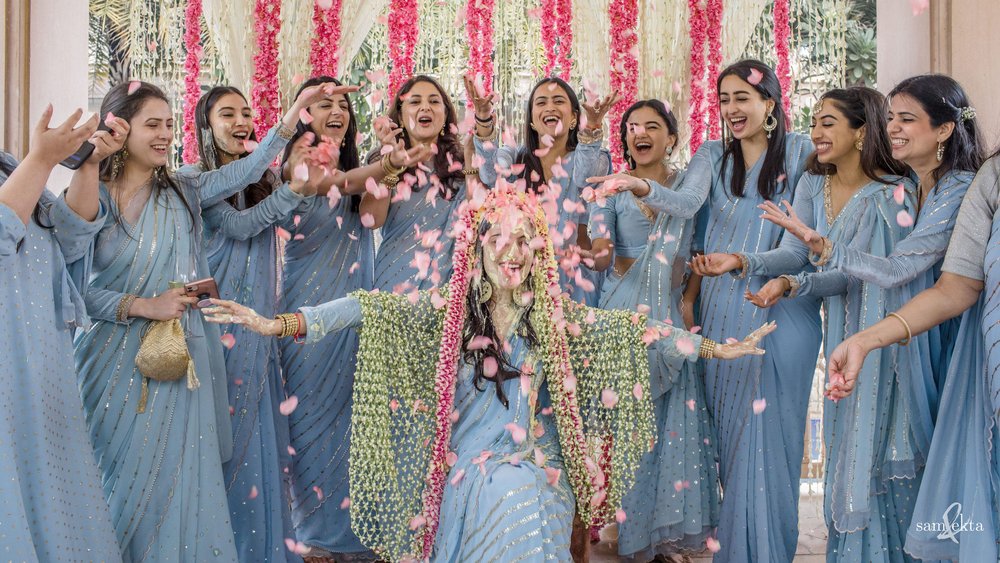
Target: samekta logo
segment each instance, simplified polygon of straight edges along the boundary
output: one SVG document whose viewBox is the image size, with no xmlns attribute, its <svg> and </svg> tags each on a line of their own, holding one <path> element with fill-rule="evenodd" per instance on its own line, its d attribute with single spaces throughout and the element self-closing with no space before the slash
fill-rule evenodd
<svg viewBox="0 0 1000 563">
<path fill-rule="evenodd" d="M 958 535 L 963 532 L 981 532 L 985 530 L 982 522 L 976 522 L 970 519 L 967 521 L 962 513 L 962 505 L 958 502 L 953 502 L 945 511 L 940 522 L 917 522 L 916 527 L 917 531 L 924 532 L 939 532 L 936 539 L 949 539 L 955 543 L 959 543 Z"/>
</svg>

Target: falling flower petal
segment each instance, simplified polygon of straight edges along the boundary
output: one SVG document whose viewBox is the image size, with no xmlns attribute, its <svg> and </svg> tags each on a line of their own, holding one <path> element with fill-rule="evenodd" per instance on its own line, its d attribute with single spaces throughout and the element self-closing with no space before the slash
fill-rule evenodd
<svg viewBox="0 0 1000 563">
<path fill-rule="evenodd" d="M 695 350 L 694 344 L 692 340 L 688 338 L 681 337 L 677 339 L 676 344 L 677 350 L 685 355 L 689 355 L 694 354 Z"/>
<path fill-rule="evenodd" d="M 223 345 L 228 349 L 232 349 L 235 344 L 235 338 L 231 333 L 227 333 L 222 335 L 220 339 Z"/>
<path fill-rule="evenodd" d="M 450 483 L 454 486 L 458 484 L 463 478 L 466 473 L 464 469 L 458 469 L 450 481 Z"/>
<path fill-rule="evenodd" d="M 706 539 L 706 548 L 713 553 L 717 553 L 721 548 L 719 541 L 714 538 L 710 537 Z"/>
<path fill-rule="evenodd" d="M 566 393 L 571 393 L 575 392 L 577 385 L 577 381 L 575 376 L 571 375 L 567 375 L 564 379 L 563 384 L 564 389 Z"/>
<path fill-rule="evenodd" d="M 409 528 L 412 530 L 416 530 L 421 528 L 426 525 L 426 518 L 422 515 L 417 515 L 412 518 L 409 523 Z"/>
<path fill-rule="evenodd" d="M 620 508 L 616 510 L 615 514 L 615 518 L 616 522 L 620 524 L 626 521 L 626 514 L 624 510 Z"/>
<path fill-rule="evenodd" d="M 302 162 L 295 166 L 293 170 L 293 179 L 304 182 L 309 179 L 309 169 L 306 163 Z"/>
<path fill-rule="evenodd" d="M 350 497 L 344 497 L 340 505 L 341 510 L 342 509 L 346 509 L 350 507 L 351 505 L 351 501 Z"/>
<path fill-rule="evenodd" d="M 560 476 L 562 470 L 550 467 L 546 467 L 545 470 L 547 481 L 549 485 L 554 486 L 558 483 Z"/>
<path fill-rule="evenodd" d="M 896 219 L 899 226 L 905 228 L 913 226 L 914 222 L 913 218 L 906 210 L 902 210 L 897 213 Z"/>
<path fill-rule="evenodd" d="M 758 70 L 756 68 L 752 68 L 746 80 L 749 84 L 754 85 L 759 85 L 763 78 L 763 74 Z"/>
<path fill-rule="evenodd" d="M 900 184 L 894 189 L 893 194 L 895 202 L 899 205 L 903 205 L 905 198 L 905 186 L 902 184 Z"/>
<path fill-rule="evenodd" d="M 530 391 L 531 387 L 531 379 L 529 375 L 524 374 L 519 375 L 521 395 L 527 396 Z"/>
<path fill-rule="evenodd" d="M 607 494 L 606 490 L 602 488 L 597 490 L 591 498 L 590 501 L 590 506 L 594 508 L 598 507 L 605 501 Z"/>
<path fill-rule="evenodd" d="M 515 444 L 521 444 L 525 440 L 526 436 L 526 430 L 520 426 L 512 422 L 505 425 L 505 429 L 509 431 Z"/>
<path fill-rule="evenodd" d="M 637 400 L 641 400 L 643 396 L 643 388 L 641 383 L 636 383 L 633 388 L 633 395 Z"/>
<path fill-rule="evenodd" d="M 281 227 L 276 227 L 275 230 L 277 236 L 281 239 L 287 242 L 287 241 L 291 240 L 291 234 L 286 230 Z"/>
<path fill-rule="evenodd" d="M 256 486 L 255 485 L 251 487 L 248 497 L 249 500 L 255 499 L 258 495 L 258 490 Z"/>
<path fill-rule="evenodd" d="M 490 378 L 494 378 L 497 372 L 498 368 L 497 360 L 493 357 L 485 357 L 483 360 L 483 373 L 485 377 Z"/>
<path fill-rule="evenodd" d="M 767 406 L 766 399 L 763 398 L 758 400 L 753 400 L 752 407 L 754 414 L 759 414 L 763 412 Z"/>
<path fill-rule="evenodd" d="M 135 93 L 141 86 L 141 82 L 134 80 L 130 81 L 127 92 L 127 95 L 131 95 Z"/>
<path fill-rule="evenodd" d="M 910 5 L 914 16 L 918 16 L 928 9 L 929 5 L 929 0 L 910 0 Z"/>
<path fill-rule="evenodd" d="M 601 401 L 604 407 L 609 409 L 614 408 L 617 404 L 619 399 L 617 394 L 614 390 L 610 389 L 604 389 L 601 393 Z"/>
<path fill-rule="evenodd" d="M 318 501 L 322 501 L 324 497 L 322 490 L 317 486 L 313 486 L 312 489 L 315 493 L 317 496 Z"/>
<path fill-rule="evenodd" d="M 287 450 L 289 454 L 289 455 L 294 456 L 296 455 L 296 451 L 290 444 L 288 447 L 287 445 Z"/>
<path fill-rule="evenodd" d="M 685 402 L 689 410 L 694 411 L 695 409 L 696 403 L 694 399 L 690 399 Z"/>
<path fill-rule="evenodd" d="M 451 451 L 446 454 L 446 462 L 449 467 L 453 466 L 457 463 L 458 459 L 458 454 L 453 451 Z"/>
<path fill-rule="evenodd" d="M 280 403 L 279 407 L 279 411 L 282 415 L 287 416 L 291 414 L 298 406 L 298 400 L 297 396 L 293 395 Z"/>
<path fill-rule="evenodd" d="M 303 124 L 308 125 L 312 123 L 314 118 L 309 112 L 307 108 L 302 108 L 299 112 L 299 119 Z"/>
<path fill-rule="evenodd" d="M 375 222 L 374 216 L 370 213 L 365 213 L 361 215 L 361 222 L 363 226 L 367 228 L 371 228 L 374 226 Z"/>
</svg>

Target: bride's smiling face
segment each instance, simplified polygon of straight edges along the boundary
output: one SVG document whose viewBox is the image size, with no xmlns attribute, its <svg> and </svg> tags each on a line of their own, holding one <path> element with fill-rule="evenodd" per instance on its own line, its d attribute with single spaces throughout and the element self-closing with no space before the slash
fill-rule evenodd
<svg viewBox="0 0 1000 563">
<path fill-rule="evenodd" d="M 535 235 L 533 226 L 527 215 L 519 210 L 514 210 L 507 213 L 483 235 L 483 263 L 485 275 L 491 284 L 498 289 L 511 291 L 518 288 L 524 283 L 534 263 L 535 252 L 530 246 L 530 242 Z"/>
</svg>

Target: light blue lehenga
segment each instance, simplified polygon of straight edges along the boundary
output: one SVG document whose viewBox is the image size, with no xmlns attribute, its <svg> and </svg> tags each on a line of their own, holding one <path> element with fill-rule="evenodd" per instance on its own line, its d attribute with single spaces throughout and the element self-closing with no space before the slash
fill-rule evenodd
<svg viewBox="0 0 1000 563">
<path fill-rule="evenodd" d="M 240 325 L 224 325 L 221 330 L 234 336 L 234 345 L 224 351 L 233 428 L 233 457 L 223 467 L 238 556 L 241 561 L 266 560 L 276 562 L 298 559 L 286 547 L 284 539 L 294 537 L 289 510 L 286 469 L 290 464 L 287 417 L 278 412 L 279 403 L 285 399 L 277 342 L 264 338 Z M 205 248 L 209 267 L 217 283 L 221 298 L 235 301 L 273 316 L 281 311 L 278 294 L 279 243 L 274 225 L 288 217 L 304 198 L 291 190 L 287 184 L 277 184 L 272 194 L 251 208 L 246 209 L 245 192 L 238 193 L 235 207 L 226 200 L 203 210 Z M 177 173 L 193 182 L 203 181 L 200 189 L 204 194 L 232 190 L 233 170 L 248 169 L 250 174 L 268 165 L 284 144 L 274 142 L 244 158 L 217 169 L 224 174 L 207 176 L 199 166 L 181 168 Z"/>
<path fill-rule="evenodd" d="M 715 435 L 709 416 L 701 372 L 694 363 L 678 362 L 673 364 L 651 364 L 651 397 L 656 418 L 657 442 L 652 451 L 643 457 L 633 488 L 622 501 L 627 518 L 618 528 L 618 548 L 621 555 L 645 562 L 658 555 L 686 551 L 699 552 L 705 547 L 705 540 L 718 523 L 720 496 Z M 637 259 L 622 276 L 613 271 L 605 278 L 600 303 L 602 309 L 634 310 L 641 305 L 650 306 L 649 317 L 683 327 L 679 307 L 694 226 L 693 217 L 703 202 L 704 193 L 696 189 L 684 194 L 650 180 L 651 193 L 640 200 L 657 214 L 652 222 L 631 193 L 619 193 L 592 211 L 590 230 L 593 238 L 608 238 L 614 243 L 614 256 Z M 672 185 L 681 186 L 681 172 Z"/>
<path fill-rule="evenodd" d="M 190 390 L 183 380 L 170 382 L 148 381 L 148 400 L 140 413 L 143 378 L 134 361 L 148 320 L 131 318 L 125 324 L 116 320 L 116 310 L 127 292 L 147 299 L 168 289 L 171 281 L 192 281 L 209 276 L 209 269 L 201 248 L 201 206 L 204 201 L 223 199 L 229 193 L 203 194 L 179 177 L 177 185 L 194 214 L 194 221 L 180 196 L 171 190 L 151 194 L 134 225 L 117 221 L 121 214 L 105 186 L 101 187 L 101 203 L 111 211 L 97 239 L 93 272 L 86 295 L 87 310 L 95 322 L 89 330 L 78 334 L 74 346 L 80 389 L 112 519 L 126 561 L 237 560 L 222 467 L 232 457 L 232 434 L 220 330 L 202 320 L 201 315 L 189 310 L 183 317 L 189 351 L 201 386 Z"/>
<path fill-rule="evenodd" d="M 858 377 L 858 387 L 850 397 L 839 402 L 824 402 L 824 436 L 826 455 L 824 513 L 829 532 L 827 561 L 895 561 L 908 559 L 902 550 L 906 530 L 910 523 L 933 423 L 928 406 L 936 396 L 935 378 L 929 364 L 921 364 L 917 355 L 927 350 L 926 334 L 914 338 L 909 347 L 890 346 L 869 357 Z M 876 256 L 887 257 L 911 230 L 898 224 L 897 212 L 914 210 L 912 182 L 892 175 L 883 178 L 888 184 L 871 181 L 853 195 L 831 223 L 831 213 L 824 203 L 824 177 L 808 174 L 801 179 L 795 209 L 802 221 L 830 240 Z M 843 339 L 878 322 L 908 298 L 908 291 L 885 289 L 835 271 L 796 273 L 799 294 L 823 297 L 826 320 L 826 349 L 833 350 Z M 793 273 L 807 265 L 807 248 L 795 237 L 786 237 L 780 248 L 768 253 L 747 256 L 750 274 L 771 276 Z M 902 182 L 906 191 L 902 207 L 894 201 L 894 188 Z"/>
<path fill-rule="evenodd" d="M 291 442 L 294 453 L 292 460 L 292 512 L 297 540 L 314 549 L 326 551 L 341 561 L 374 559 L 374 554 L 361 543 L 351 528 L 349 511 L 344 500 L 349 499 L 348 462 L 352 397 L 358 340 L 354 330 L 332 334 L 310 346 L 303 346 L 285 338 L 280 344 L 287 393 L 298 398 L 298 407 L 289 415 Z M 326 198 L 314 197 L 303 202 L 284 226 L 295 236 L 286 244 L 283 285 L 284 305 L 288 310 L 317 305 L 345 296 L 353 290 L 371 288 L 374 255 L 371 230 L 364 228 L 352 197 L 343 197 L 331 208 Z"/>
<path fill-rule="evenodd" d="M 385 220 L 381 228 L 382 239 L 375 259 L 373 288 L 403 294 L 445 285 L 452 273 L 451 255 L 454 242 L 450 232 L 460 205 L 466 198 L 466 185 L 464 180 L 449 180 L 451 189 L 447 195 L 441 193 L 440 182 L 429 177 L 406 199 L 398 189 L 391 193 L 392 200 Z M 428 267 L 422 269 L 417 262 L 417 256 L 427 257 Z"/>
<path fill-rule="evenodd" d="M 777 330 L 768 337 L 767 354 L 723 362 L 704 363 L 706 393 L 718 440 L 723 497 L 718 532 L 721 549 L 715 556 L 717 561 L 792 561 L 798 537 L 798 503 L 803 441 L 809 392 L 815 369 L 821 335 L 818 299 L 807 297 L 784 299 L 769 309 L 758 309 L 742 297 L 745 290 L 757 292 L 768 279 L 757 275 L 742 279 L 725 275 L 702 279 L 700 298 L 700 319 L 705 337 L 721 342 L 731 337 L 739 338 L 767 322 L 777 321 Z M 763 202 L 756 188 L 764 157 L 747 169 L 744 198 L 731 196 L 732 159 L 722 168 L 723 143 L 719 141 L 706 141 L 690 162 L 683 182 L 708 190 L 708 199 L 699 214 L 694 247 L 707 253 L 747 253 L 767 251 L 778 245 L 783 229 L 761 219 L 758 205 Z M 790 134 L 786 137 L 785 174 L 776 200 L 787 199 L 794 202 L 798 195 L 796 186 L 813 145 L 806 135 Z M 753 400 L 765 399 L 768 406 L 759 414 L 753 413 Z"/>
<path fill-rule="evenodd" d="M 7 206 L 0 204 L 0 276 L 4 306 L 0 308 L 0 326 L 6 327 L 0 340 L 0 357 L 4 358 L 0 374 L 0 476 L 0 494 L 4 500 L 0 513 L 0 558 L 13 561 L 121 560 L 121 553 L 111 522 L 90 440 L 77 384 L 71 350 L 72 331 L 89 323 L 79 290 L 90 262 L 93 240 L 104 221 L 103 213 L 90 223 L 77 216 L 62 199 L 45 190 L 40 197 L 40 221 L 44 228 L 30 218 L 27 225 Z M 10 155 L 0 152 L 0 157 L 10 169 L 17 165 Z M 8 178 L 0 172 L 0 184 Z"/>
<path fill-rule="evenodd" d="M 570 151 L 561 165 L 565 174 L 554 175 L 549 182 L 550 189 L 558 187 L 558 193 L 552 198 L 542 198 L 559 263 L 560 285 L 574 301 L 597 307 L 605 275 L 584 266 L 570 267 L 562 265 L 564 248 L 576 245 L 578 228 L 589 221 L 589 209 L 593 206 L 582 199 L 582 191 L 587 185 L 586 178 L 609 174 L 611 170 L 611 158 L 607 150 L 602 148 L 599 140 L 592 143 L 579 143 L 574 150 Z M 525 147 L 515 148 L 490 142 L 474 137 L 476 152 L 483 160 L 479 168 L 479 175 L 485 186 L 494 187 L 499 176 L 510 182 L 515 182 L 520 175 L 513 172 L 516 157 Z"/>
<path fill-rule="evenodd" d="M 545 413 L 551 402 L 546 382 L 539 378 L 534 379 L 539 398 L 536 413 L 532 413 L 516 378 L 503 382 L 504 389 L 509 399 L 509 408 L 503 406 L 490 384 L 485 390 L 475 388 L 472 367 L 462 362 L 460 366 L 454 407 L 461 414 L 451 428 L 451 449 L 457 457 L 450 470 L 441 507 L 440 522 L 431 559 L 436 562 L 547 560 L 569 561 L 569 541 L 576 507 L 561 454 L 554 417 Z M 362 306 L 357 297 L 352 296 L 314 307 L 302 309 L 308 327 L 307 342 L 314 342 L 333 332 L 360 327 L 363 321 Z M 672 364 L 696 361 L 701 337 L 676 330 L 651 345 L 647 353 L 651 364 Z M 542 359 L 533 355 L 522 338 L 513 335 L 509 355 L 512 365 L 533 364 L 535 373 L 542 373 Z M 542 433 L 517 444 L 508 426 L 511 422 L 526 429 L 532 415 L 538 415 Z M 685 354 L 677 349 L 677 340 L 683 337 L 691 339 L 695 351 Z M 560 471 L 554 478 L 538 465 L 540 453 L 549 471 Z M 576 373 L 582 383 L 586 378 L 586 373 Z M 407 451 L 396 454 L 407 457 Z"/>
<path fill-rule="evenodd" d="M 998 542 L 1000 538 L 1000 476 L 996 446 L 1000 437 L 997 424 L 1000 366 L 1000 267 L 1000 214 L 996 213 L 1000 198 L 997 193 L 1000 162 L 995 158 L 985 163 L 967 191 L 943 267 L 944 271 L 984 281 L 984 290 L 977 303 L 962 315 L 953 353 L 942 392 L 922 486 L 917 497 L 913 520 L 906 536 L 905 551 L 918 558 L 970 561 L 999 561 Z"/>
</svg>

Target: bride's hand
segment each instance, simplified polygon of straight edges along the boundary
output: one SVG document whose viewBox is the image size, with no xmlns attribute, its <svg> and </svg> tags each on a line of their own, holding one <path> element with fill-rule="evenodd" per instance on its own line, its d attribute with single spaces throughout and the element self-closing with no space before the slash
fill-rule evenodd
<svg viewBox="0 0 1000 563">
<path fill-rule="evenodd" d="M 772 321 L 755 330 L 740 342 L 715 345 L 714 357 L 720 359 L 734 359 L 749 355 L 764 355 L 764 350 L 758 347 L 759 342 L 767 335 L 776 330 L 776 323 Z"/>
<path fill-rule="evenodd" d="M 253 331 L 265 336 L 277 336 L 281 334 L 282 326 L 280 321 L 276 319 L 267 319 L 251 309 L 233 301 L 217 299 L 209 299 L 212 306 L 200 308 L 208 322 L 219 324 L 241 324 Z"/>
</svg>

